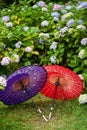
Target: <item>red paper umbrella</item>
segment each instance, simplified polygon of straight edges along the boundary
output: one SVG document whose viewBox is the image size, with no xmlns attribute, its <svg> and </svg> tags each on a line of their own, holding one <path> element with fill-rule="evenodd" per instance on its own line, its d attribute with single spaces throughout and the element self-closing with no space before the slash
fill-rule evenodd
<svg viewBox="0 0 87 130">
<path fill-rule="evenodd" d="M 41 91 L 41 93 L 50 98 L 54 98 L 54 93 L 55 95 L 55 98 L 56 100 L 60 100 L 63 99 L 67 100 L 72 99 L 78 97 L 81 93 L 83 88 L 83 84 L 81 80 L 78 75 L 69 69 L 62 66 L 54 65 L 48 65 L 50 66 L 45 66 L 46 71 L 47 69 L 48 76 L 47 80 L 44 86 Z M 55 89 L 56 91 L 56 95 L 55 93 Z"/>
<path fill-rule="evenodd" d="M 41 93 L 50 98 L 54 98 L 53 99 L 52 105 L 50 109 L 49 119 L 51 118 L 52 114 L 52 112 L 54 104 L 55 99 L 58 100 L 65 99 L 63 100 L 68 100 L 78 97 L 81 93 L 83 88 L 83 84 L 81 80 L 78 75 L 69 69 L 61 66 L 55 65 L 48 65 L 50 66 L 45 66 L 46 71 L 47 69 L 48 76 L 45 84 L 41 91 Z"/>
</svg>

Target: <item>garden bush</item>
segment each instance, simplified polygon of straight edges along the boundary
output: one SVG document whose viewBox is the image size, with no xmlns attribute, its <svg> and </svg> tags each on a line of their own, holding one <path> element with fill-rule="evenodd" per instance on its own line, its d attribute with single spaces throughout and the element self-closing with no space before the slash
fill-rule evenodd
<svg viewBox="0 0 87 130">
<path fill-rule="evenodd" d="M 31 65 L 35 64 L 40 65 L 57 64 L 62 65 L 71 69 L 78 74 L 83 78 L 84 86 L 87 86 L 87 22 L 86 18 L 87 14 L 87 3 L 82 4 L 84 3 L 79 2 L 79 4 L 74 4 L 71 2 L 65 4 L 59 3 L 55 3 L 49 2 L 48 4 L 44 3 L 46 2 L 40 1 L 35 4 L 31 6 L 29 1 L 26 2 L 26 0 L 22 1 L 20 0 L 18 5 L 14 3 L 9 6 L 8 8 L 4 8 L 0 11 L 1 15 L 0 20 L 0 31 L 1 29 L 0 38 L 0 74 L 1 76 L 5 75 L 7 76 L 17 69 L 24 66 Z"/>
</svg>

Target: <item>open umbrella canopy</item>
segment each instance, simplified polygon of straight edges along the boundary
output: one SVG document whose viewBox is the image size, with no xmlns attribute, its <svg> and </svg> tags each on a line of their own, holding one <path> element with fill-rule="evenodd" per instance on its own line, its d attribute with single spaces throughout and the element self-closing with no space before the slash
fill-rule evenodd
<svg viewBox="0 0 87 130">
<path fill-rule="evenodd" d="M 78 97 L 81 93 L 83 89 L 83 84 L 81 80 L 78 75 L 69 69 L 62 66 L 56 65 L 48 65 L 50 66 L 45 66 L 43 67 L 47 70 L 48 76 L 46 82 L 44 85 L 45 86 L 41 89 L 41 93 L 50 98 L 55 98 L 57 100 L 65 99 L 66 100 L 72 99 Z"/>
<path fill-rule="evenodd" d="M 37 94 L 41 89 L 43 86 L 45 82 L 47 77 L 47 73 L 44 67 L 34 65 L 32 66 L 27 66 L 20 69 L 11 74 L 7 79 L 7 86 L 6 86 L 4 91 L 0 91 L 0 101 L 4 102 L 4 104 L 9 105 L 14 104 L 18 104 L 27 100 L 31 98 Z"/>
</svg>

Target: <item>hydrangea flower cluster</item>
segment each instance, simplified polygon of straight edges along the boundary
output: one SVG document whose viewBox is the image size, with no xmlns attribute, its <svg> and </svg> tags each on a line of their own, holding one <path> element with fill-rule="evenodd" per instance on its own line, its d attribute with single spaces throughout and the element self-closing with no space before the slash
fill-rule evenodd
<svg viewBox="0 0 87 130">
<path fill-rule="evenodd" d="M 22 44 L 22 42 L 21 41 L 17 41 L 19 42 L 15 43 L 15 47 L 18 48 L 20 48 Z"/>
<path fill-rule="evenodd" d="M 8 16 L 3 16 L 2 19 L 3 22 L 8 22 L 10 19 L 10 17 Z"/>
<path fill-rule="evenodd" d="M 78 24 L 77 29 L 86 30 L 86 27 L 83 25 L 79 25 Z"/>
<path fill-rule="evenodd" d="M 82 94 L 78 97 L 80 98 L 78 99 L 80 104 L 83 104 L 87 103 L 87 94 Z"/>
<path fill-rule="evenodd" d="M 4 66 L 9 65 L 11 61 L 12 60 L 8 57 L 3 57 L 1 61 L 1 65 Z"/>
<path fill-rule="evenodd" d="M 52 48 L 55 53 L 57 46 L 58 43 L 57 42 L 53 42 L 50 47 L 51 50 Z"/>
<path fill-rule="evenodd" d="M 83 38 L 81 41 L 81 45 L 86 45 L 87 43 L 87 38 Z"/>
<path fill-rule="evenodd" d="M 24 50 L 26 52 L 32 52 L 32 48 L 27 46 Z"/>
<path fill-rule="evenodd" d="M 0 76 L 0 85 L 4 87 L 7 85 L 7 81 L 5 77 L 4 76 Z"/>
<path fill-rule="evenodd" d="M 56 62 L 56 57 L 52 55 L 50 58 L 51 63 L 55 64 Z"/>
<path fill-rule="evenodd" d="M 46 20 L 45 20 L 41 22 L 41 26 L 44 27 L 49 25 L 49 22 Z"/>
<path fill-rule="evenodd" d="M 66 26 L 71 27 L 72 27 L 72 26 L 74 23 L 74 19 L 69 19 L 71 20 L 67 21 Z"/>
<path fill-rule="evenodd" d="M 85 49 L 84 49 L 80 50 L 80 52 L 78 53 L 78 57 L 81 59 L 85 58 L 84 57 Z"/>
<path fill-rule="evenodd" d="M 53 9 L 53 11 L 61 10 L 62 8 L 62 6 L 58 4 L 54 4 Z"/>
<path fill-rule="evenodd" d="M 63 27 L 65 28 L 61 28 L 59 32 L 61 37 L 63 37 L 68 30 L 68 27 Z"/>
</svg>

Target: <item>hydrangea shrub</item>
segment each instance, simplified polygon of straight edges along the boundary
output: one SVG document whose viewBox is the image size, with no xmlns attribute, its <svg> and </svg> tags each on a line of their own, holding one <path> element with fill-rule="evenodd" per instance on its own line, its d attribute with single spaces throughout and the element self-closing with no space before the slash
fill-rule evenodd
<svg viewBox="0 0 87 130">
<path fill-rule="evenodd" d="M 6 74 L 7 75 L 11 74 L 12 72 L 21 67 L 28 65 L 36 64 L 40 65 L 55 64 L 63 65 L 63 66 L 71 68 L 74 71 L 80 75 L 82 75 L 85 86 L 87 85 L 87 53 L 87 22 L 86 18 L 87 12 L 87 2 L 79 2 L 79 3 L 75 5 L 71 2 L 65 4 L 55 3 L 51 3 L 47 4 L 43 1 L 40 1 L 35 4 L 31 6 L 28 1 L 27 3 L 24 1 L 20 1 L 19 6 L 14 3 L 7 8 L 5 8 L 0 11 L 1 15 L 0 20 L 0 31 L 1 29 L 0 38 L 0 75 Z"/>
</svg>

